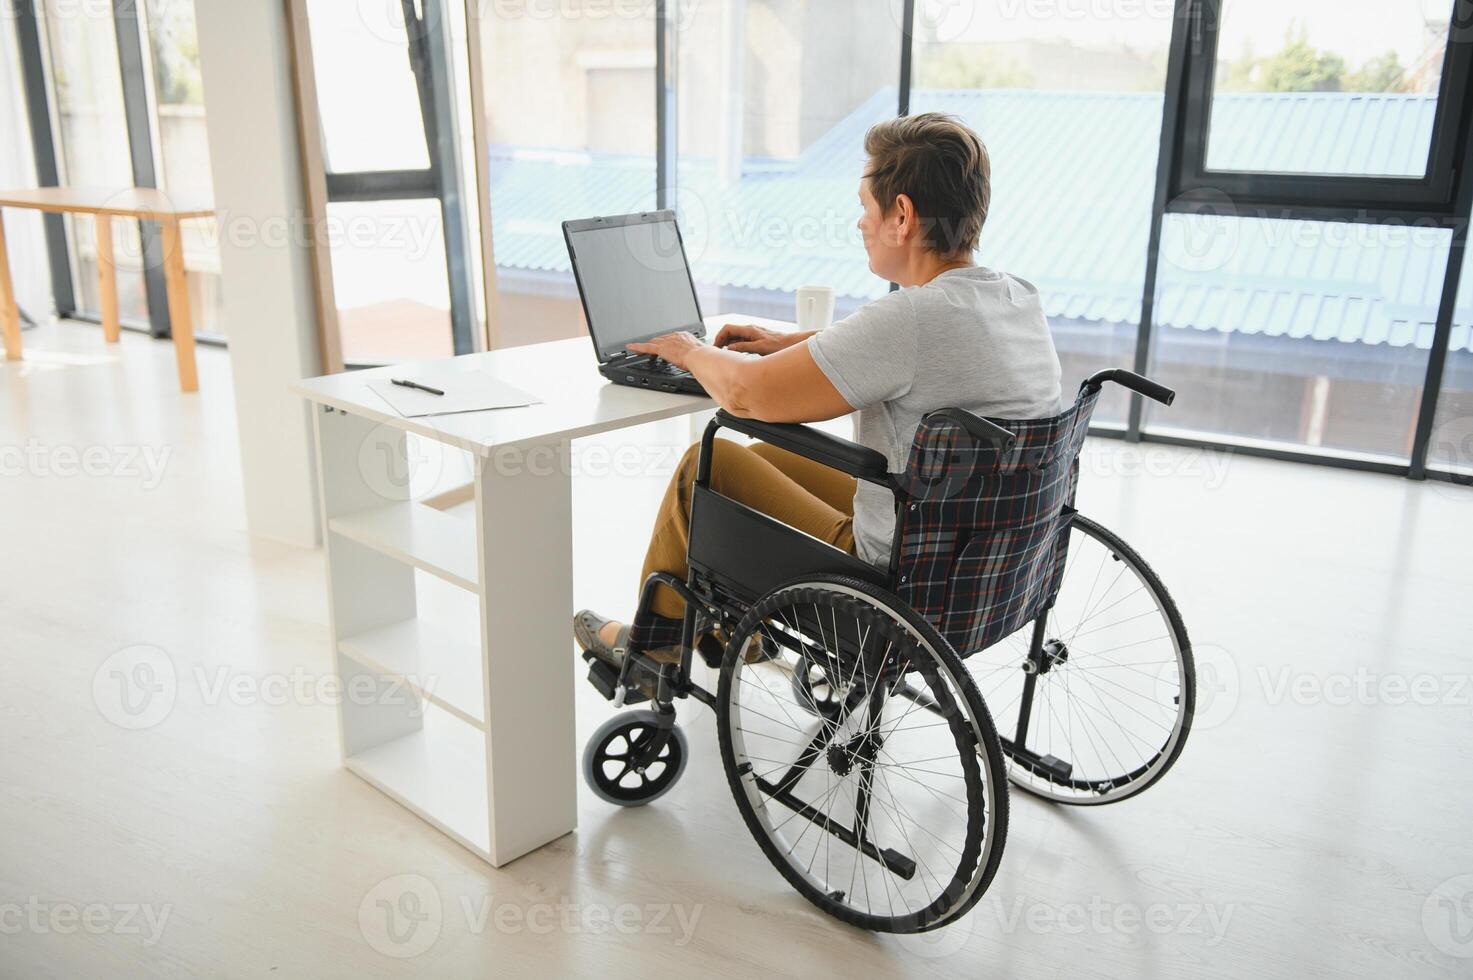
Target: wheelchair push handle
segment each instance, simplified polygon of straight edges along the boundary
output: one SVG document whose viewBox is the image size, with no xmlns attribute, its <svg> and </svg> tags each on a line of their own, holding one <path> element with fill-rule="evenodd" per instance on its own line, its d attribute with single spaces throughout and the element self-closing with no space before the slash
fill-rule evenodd
<svg viewBox="0 0 1473 980">
<path fill-rule="evenodd" d="M 1130 371 L 1119 368 L 1103 370 L 1089 377 L 1084 383 L 1084 387 L 1092 391 L 1099 390 L 1105 382 L 1114 382 L 1128 389 L 1165 405 L 1171 405 L 1176 395 L 1173 389 Z"/>
<path fill-rule="evenodd" d="M 1006 428 L 959 408 L 947 408 L 926 414 L 925 419 L 940 418 L 956 423 L 975 439 L 990 444 L 1000 453 L 1006 453 L 1012 450 L 1017 440 L 1016 435 Z"/>
</svg>

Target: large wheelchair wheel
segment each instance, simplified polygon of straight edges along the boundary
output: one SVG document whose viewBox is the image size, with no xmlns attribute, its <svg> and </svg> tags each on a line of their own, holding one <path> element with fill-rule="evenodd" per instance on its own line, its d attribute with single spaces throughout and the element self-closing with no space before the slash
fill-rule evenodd
<svg viewBox="0 0 1473 980">
<path fill-rule="evenodd" d="M 981 896 L 996 872 L 1007 834 L 1007 783 L 999 741 L 986 708 L 959 657 L 925 620 L 891 594 L 853 579 L 817 576 L 776 589 L 753 605 L 734 631 L 724 657 L 716 707 L 723 764 L 738 808 L 761 849 L 781 874 L 808 900 L 843 921 L 871 930 L 906 933 L 935 928 L 966 912 Z M 755 663 L 740 655 L 753 634 L 765 638 L 776 655 Z M 831 704 L 814 704 L 812 691 L 822 690 Z"/>
<path fill-rule="evenodd" d="M 995 710 L 1011 783 L 1028 792 L 1060 803 L 1086 805 L 1112 803 L 1137 794 L 1157 782 L 1179 757 L 1190 729 L 1195 703 L 1195 675 L 1189 640 L 1174 602 L 1147 563 L 1118 536 L 1082 516 L 1075 516 L 1058 599 L 1040 623 L 1035 622 L 967 660 L 967 666 L 988 704 Z"/>
</svg>

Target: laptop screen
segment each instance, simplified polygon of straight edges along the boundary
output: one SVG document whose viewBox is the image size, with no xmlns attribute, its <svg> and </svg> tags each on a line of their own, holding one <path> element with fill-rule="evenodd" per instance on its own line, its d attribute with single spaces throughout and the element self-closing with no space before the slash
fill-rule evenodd
<svg viewBox="0 0 1473 980">
<path fill-rule="evenodd" d="M 672 211 L 565 222 L 565 235 L 599 360 L 604 361 L 630 343 L 682 329 L 702 334 L 703 326 L 692 280 Z"/>
</svg>

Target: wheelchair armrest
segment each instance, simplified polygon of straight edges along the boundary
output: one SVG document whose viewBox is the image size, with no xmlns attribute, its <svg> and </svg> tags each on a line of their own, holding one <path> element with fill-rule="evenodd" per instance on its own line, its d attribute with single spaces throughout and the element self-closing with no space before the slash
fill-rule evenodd
<svg viewBox="0 0 1473 980">
<path fill-rule="evenodd" d="M 714 424 L 729 428 L 805 457 L 858 478 L 888 485 L 890 481 L 887 458 L 877 451 L 802 424 L 790 423 L 772 423 L 737 417 L 723 410 L 717 410 Z"/>
</svg>

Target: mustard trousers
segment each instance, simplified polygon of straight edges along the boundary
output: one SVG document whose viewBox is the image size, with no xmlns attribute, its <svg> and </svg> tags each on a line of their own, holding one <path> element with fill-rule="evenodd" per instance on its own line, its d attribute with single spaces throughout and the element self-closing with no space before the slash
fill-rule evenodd
<svg viewBox="0 0 1473 980">
<path fill-rule="evenodd" d="M 796 454 L 761 442 L 749 446 L 718 438 L 714 440 L 710 486 L 714 491 L 853 554 L 853 502 L 857 479 Z M 662 571 L 686 579 L 691 508 L 699 455 L 699 443 L 687 450 L 671 480 L 660 507 L 642 571 L 641 584 L 651 572 Z M 672 590 L 661 585 L 652 603 L 652 612 L 667 619 L 680 619 L 684 613 L 684 601 Z"/>
</svg>

